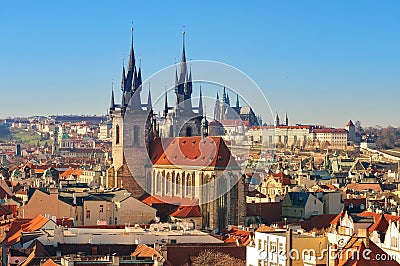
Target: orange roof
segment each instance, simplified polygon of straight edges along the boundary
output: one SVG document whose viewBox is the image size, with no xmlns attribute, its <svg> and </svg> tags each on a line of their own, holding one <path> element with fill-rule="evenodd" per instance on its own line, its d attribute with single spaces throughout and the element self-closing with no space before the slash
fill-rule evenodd
<svg viewBox="0 0 400 266">
<path fill-rule="evenodd" d="M 264 225 L 260 225 L 256 230 L 256 232 L 265 232 L 274 231 L 276 230 L 272 227 Z"/>
<path fill-rule="evenodd" d="M 59 264 L 55 263 L 52 259 L 48 259 L 47 261 L 42 264 L 42 266 L 59 266 Z"/>
<path fill-rule="evenodd" d="M 375 219 L 375 223 L 370 226 L 368 230 L 369 230 L 369 232 L 377 231 L 378 232 L 386 232 L 387 229 L 389 225 L 389 223 L 386 219 L 384 215 L 382 215 L 378 218 L 380 219 Z"/>
<path fill-rule="evenodd" d="M 162 257 L 155 249 L 150 247 L 145 244 L 140 244 L 142 245 L 138 245 L 136 249 L 132 252 L 131 257 L 148 258 L 152 258 L 155 254 L 158 258 L 162 258 Z"/>
<path fill-rule="evenodd" d="M 366 239 L 364 238 L 352 237 L 343 249 L 342 248 L 341 254 L 338 254 L 339 259 L 338 266 L 359 265 L 365 266 L 372 265 L 376 266 L 381 265 L 389 266 L 396 265 L 400 265 L 390 256 L 373 242 L 369 240 L 368 252 L 363 252 L 367 248 L 365 244 Z M 384 262 L 376 259 L 384 257 L 382 255 L 386 255 L 385 258 L 388 258 Z"/>
<path fill-rule="evenodd" d="M 198 200 L 194 199 L 184 198 L 179 197 L 161 196 L 156 196 L 148 195 L 147 197 L 141 200 L 144 203 L 150 206 L 154 204 L 173 204 L 183 206 L 192 206 L 197 205 L 199 204 Z"/>
<path fill-rule="evenodd" d="M 179 218 L 196 217 L 201 217 L 200 209 L 201 208 L 197 205 L 193 206 L 181 206 L 178 208 L 172 213 L 168 216 Z"/>
<path fill-rule="evenodd" d="M 69 168 L 61 174 L 60 177 L 65 178 L 66 178 L 72 175 L 73 176 L 78 176 L 82 174 L 84 172 L 80 169 L 75 169 Z"/>
<path fill-rule="evenodd" d="M 154 165 L 171 165 L 184 166 L 215 167 L 238 167 L 238 166 L 229 149 L 221 137 L 210 137 L 204 138 L 200 136 L 188 137 L 164 138 L 162 139 L 158 138 L 153 141 L 150 147 L 150 156 L 151 160 Z"/>
<path fill-rule="evenodd" d="M 229 232 L 228 230 L 228 237 L 223 241 L 226 243 L 234 243 L 239 242 L 237 243 L 241 246 L 247 246 L 250 241 L 250 234 L 252 234 L 248 231 L 242 230 L 238 230 L 237 226 L 232 226 L 232 228 Z"/>
<path fill-rule="evenodd" d="M 379 219 L 381 215 L 381 214 L 373 212 L 367 211 L 365 211 L 359 214 L 358 215 L 358 216 L 363 217 L 374 217 L 374 219 L 375 221 Z M 385 219 L 388 221 L 396 221 L 400 220 L 400 216 L 388 214 L 384 214 Z"/>
<path fill-rule="evenodd" d="M 348 184 L 347 184 L 346 188 L 349 189 L 356 191 L 372 190 L 380 192 L 382 192 L 382 188 L 380 184 L 376 183 L 350 183 Z"/>
<path fill-rule="evenodd" d="M 23 224 L 21 224 L 20 229 L 13 234 L 8 237 L 7 241 L 9 245 L 19 242 L 22 234 L 22 232 L 33 232 L 39 229 L 45 225 L 49 220 L 50 219 L 46 218 L 39 214 L 39 215 L 34 218 L 28 222 Z"/>
<path fill-rule="evenodd" d="M 345 213 L 345 211 L 341 211 L 330 223 L 330 224 L 334 224 L 335 225 L 339 224 L 341 218 L 344 217 Z"/>
</svg>

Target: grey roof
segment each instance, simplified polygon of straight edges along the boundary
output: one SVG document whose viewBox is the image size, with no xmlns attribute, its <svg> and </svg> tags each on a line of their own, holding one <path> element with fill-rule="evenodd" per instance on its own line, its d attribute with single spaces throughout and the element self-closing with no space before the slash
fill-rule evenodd
<svg viewBox="0 0 400 266">
<path fill-rule="evenodd" d="M 310 195 L 310 193 L 306 192 L 289 192 L 288 195 L 289 196 L 292 203 L 292 206 L 301 206 L 301 207 L 305 206 Z"/>
</svg>

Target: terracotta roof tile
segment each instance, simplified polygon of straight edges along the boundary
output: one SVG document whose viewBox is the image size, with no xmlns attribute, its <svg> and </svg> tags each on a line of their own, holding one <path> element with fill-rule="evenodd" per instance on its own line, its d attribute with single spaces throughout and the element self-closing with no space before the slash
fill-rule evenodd
<svg viewBox="0 0 400 266">
<path fill-rule="evenodd" d="M 132 252 L 131 257 L 146 258 L 152 258 L 154 254 L 155 255 L 159 258 L 163 258 L 162 257 L 155 249 L 150 247 L 145 244 L 140 244 L 142 245 L 138 245 L 136 249 Z"/>
<path fill-rule="evenodd" d="M 193 137 L 161 138 L 155 139 L 150 147 L 150 159 L 154 165 L 166 165 L 187 166 L 210 167 L 219 167 L 223 168 L 228 167 L 239 167 L 231 154 L 229 149 L 221 137 L 211 137 L 203 138 L 200 136 Z"/>
<path fill-rule="evenodd" d="M 196 206 L 181 206 L 178 208 L 172 213 L 168 216 L 179 218 L 197 217 L 201 217 L 200 208 L 197 204 Z"/>
</svg>

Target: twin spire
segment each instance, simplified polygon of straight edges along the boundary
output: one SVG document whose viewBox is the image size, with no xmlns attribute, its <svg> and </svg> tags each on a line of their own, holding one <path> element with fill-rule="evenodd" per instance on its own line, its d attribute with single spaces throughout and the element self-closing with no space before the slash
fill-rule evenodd
<svg viewBox="0 0 400 266">
<path fill-rule="evenodd" d="M 140 97 L 140 93 L 142 90 L 142 73 L 140 63 L 137 69 L 134 47 L 134 34 L 132 26 L 131 44 L 128 65 L 126 70 L 124 63 L 123 62 L 122 70 L 121 87 L 122 93 L 121 108 L 126 109 L 131 101 L 131 103 L 129 107 L 134 110 L 142 108 Z M 182 45 L 182 56 L 180 64 L 180 74 L 176 69 L 175 78 L 175 92 L 177 96 L 177 106 L 180 111 L 189 112 L 193 111 L 191 100 L 192 88 L 192 77 L 191 68 L 188 70 L 186 59 L 185 42 L 185 32 L 183 32 Z M 114 95 L 114 91 L 112 88 L 110 111 L 114 111 L 116 106 Z M 203 114 L 203 106 L 202 93 L 200 88 L 200 97 L 198 110 L 201 115 Z M 151 109 L 152 102 L 151 100 L 150 85 L 147 103 L 143 107 Z M 165 95 L 164 115 L 167 115 L 169 109 L 167 99 L 167 95 Z"/>
</svg>

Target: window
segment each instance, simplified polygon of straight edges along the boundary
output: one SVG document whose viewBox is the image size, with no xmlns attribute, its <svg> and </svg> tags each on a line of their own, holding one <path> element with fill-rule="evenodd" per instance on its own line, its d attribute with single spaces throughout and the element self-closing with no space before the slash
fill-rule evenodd
<svg viewBox="0 0 400 266">
<path fill-rule="evenodd" d="M 398 242 L 396 237 L 391 237 L 391 242 L 390 240 L 391 244 L 391 247 L 393 247 L 397 248 L 398 243 L 396 242 Z"/>
<path fill-rule="evenodd" d="M 118 221 L 116 217 L 115 220 L 115 225 L 116 225 Z"/>
<path fill-rule="evenodd" d="M 139 144 L 140 134 L 140 130 L 139 126 L 135 125 L 133 131 L 133 143 L 135 144 Z"/>
<path fill-rule="evenodd" d="M 86 210 L 86 219 L 90 219 L 90 210 Z"/>
<path fill-rule="evenodd" d="M 100 205 L 100 208 L 99 212 L 102 213 L 104 212 L 104 206 L 102 205 Z"/>
<path fill-rule="evenodd" d="M 116 131 L 115 129 L 116 133 L 115 140 L 115 144 L 118 145 L 120 141 L 120 130 L 119 125 L 116 125 Z"/>
<path fill-rule="evenodd" d="M 118 211 L 118 206 L 119 205 L 115 204 L 115 211 Z"/>
</svg>

